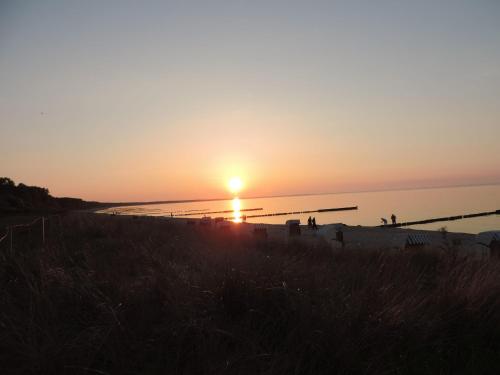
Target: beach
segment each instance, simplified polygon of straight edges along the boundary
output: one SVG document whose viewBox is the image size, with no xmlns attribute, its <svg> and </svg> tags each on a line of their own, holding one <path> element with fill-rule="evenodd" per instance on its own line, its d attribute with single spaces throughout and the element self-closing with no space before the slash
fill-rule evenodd
<svg viewBox="0 0 500 375">
<path fill-rule="evenodd" d="M 373 227 L 357 225 L 351 226 L 339 223 L 319 225 L 317 229 L 310 228 L 306 225 L 300 225 L 300 235 L 290 235 L 286 224 L 247 223 L 237 223 L 227 220 L 216 222 L 212 217 L 203 225 L 203 219 L 197 218 L 177 218 L 123 215 L 123 217 L 131 217 L 135 220 L 162 220 L 180 225 L 184 225 L 192 231 L 209 231 L 221 234 L 240 234 L 262 238 L 256 231 L 256 228 L 265 229 L 267 241 L 286 243 L 290 241 L 299 241 L 310 244 L 323 243 L 334 249 L 341 249 L 346 251 L 367 250 L 377 249 L 382 250 L 401 250 L 408 249 L 407 242 L 409 236 L 423 236 L 426 243 L 414 248 L 452 249 L 460 254 L 480 257 L 488 255 L 488 250 L 483 246 L 477 244 L 476 235 L 468 233 L 459 233 L 443 231 L 413 229 L 409 228 Z M 336 234 L 340 227 L 343 234 L 343 244 L 338 241 Z"/>
</svg>

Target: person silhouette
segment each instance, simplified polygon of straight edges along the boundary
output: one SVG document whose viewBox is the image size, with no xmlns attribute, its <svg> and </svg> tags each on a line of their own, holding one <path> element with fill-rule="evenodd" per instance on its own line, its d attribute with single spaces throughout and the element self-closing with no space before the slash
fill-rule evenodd
<svg viewBox="0 0 500 375">
<path fill-rule="evenodd" d="M 381 218 L 381 223 L 382 221 L 383 225 L 387 225 L 388 223 L 387 219 L 383 218 Z"/>
<path fill-rule="evenodd" d="M 391 216 L 391 218 L 392 224 L 396 224 L 396 217 L 393 213 Z"/>
<path fill-rule="evenodd" d="M 308 228 L 311 228 L 312 226 L 312 219 L 310 215 L 307 222 L 308 224 Z"/>
<path fill-rule="evenodd" d="M 312 220 L 312 227 L 313 229 L 317 229 L 317 226 L 315 217 L 313 217 Z"/>
</svg>

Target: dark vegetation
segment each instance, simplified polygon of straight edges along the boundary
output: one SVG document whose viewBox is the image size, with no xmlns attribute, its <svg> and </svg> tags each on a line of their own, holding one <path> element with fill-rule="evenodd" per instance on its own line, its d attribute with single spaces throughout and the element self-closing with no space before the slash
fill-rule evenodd
<svg viewBox="0 0 500 375">
<path fill-rule="evenodd" d="M 452 249 L 408 252 L 334 252 L 325 244 L 259 242 L 238 229 L 225 233 L 158 219 L 78 214 L 50 217 L 47 222 L 47 240 L 42 248 L 37 228 L 18 236 L 12 254 L 4 242 L 0 244 L 0 367 L 5 374 L 386 374 L 500 374 L 500 262 L 497 258 L 477 260 L 454 256 Z"/>
<path fill-rule="evenodd" d="M 88 209 L 109 206 L 98 202 L 91 202 L 76 198 L 70 198 L 66 197 L 60 198 L 56 198 L 51 196 L 48 189 L 34 186 L 28 186 L 22 183 L 16 184 L 10 178 L 4 177 L 0 177 L 0 214 L 10 214 L 58 212 L 79 209 Z"/>
</svg>

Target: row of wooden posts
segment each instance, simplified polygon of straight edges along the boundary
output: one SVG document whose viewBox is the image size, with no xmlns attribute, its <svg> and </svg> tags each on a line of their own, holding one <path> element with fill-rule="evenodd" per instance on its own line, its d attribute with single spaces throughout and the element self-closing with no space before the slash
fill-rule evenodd
<svg viewBox="0 0 500 375">
<path fill-rule="evenodd" d="M 349 207 L 332 208 L 328 208 L 313 210 L 300 211 L 288 212 L 283 212 L 263 214 L 247 215 L 246 214 L 246 218 L 255 218 L 262 217 L 277 216 L 296 215 L 301 214 L 316 213 L 333 212 L 338 211 L 357 210 L 359 206 L 351 206 Z M 234 217 L 228 217 L 224 219 L 230 220 L 234 219 Z M 233 211 L 228 211 L 231 212 L 235 212 Z M 244 210 L 239 210 L 242 211 Z"/>
<path fill-rule="evenodd" d="M 14 241 L 15 235 L 14 237 L 15 232 L 24 229 L 30 229 L 40 222 L 41 222 L 41 226 L 40 235 L 42 246 L 45 242 L 45 223 L 47 218 L 42 216 L 35 219 L 31 222 L 26 224 L 22 224 L 10 225 L 6 227 L 6 232 L 0 239 L 0 244 L 7 242 L 9 248 L 11 253 L 12 253 L 14 246 Z"/>
<path fill-rule="evenodd" d="M 403 222 L 399 223 L 381 225 L 381 227 L 399 227 L 415 225 L 426 224 L 438 222 L 452 221 L 456 220 L 486 216 L 495 215 L 500 215 L 500 209 L 495 211 L 490 211 L 478 213 L 469 214 L 445 217 L 434 218 L 416 221 Z"/>
<path fill-rule="evenodd" d="M 201 212 L 185 213 L 181 214 L 173 215 L 173 217 L 178 217 L 193 216 L 203 214 L 203 215 L 212 214 L 218 214 L 231 213 L 235 211 L 233 210 L 223 210 L 219 211 L 215 211 Z M 263 210 L 263 208 L 248 208 L 246 209 L 241 209 L 239 210 L 240 212 L 257 211 Z"/>
</svg>

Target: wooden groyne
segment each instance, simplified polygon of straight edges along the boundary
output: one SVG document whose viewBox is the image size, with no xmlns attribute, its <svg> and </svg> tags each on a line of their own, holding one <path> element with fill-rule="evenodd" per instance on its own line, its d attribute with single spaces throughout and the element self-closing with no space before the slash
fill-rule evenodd
<svg viewBox="0 0 500 375">
<path fill-rule="evenodd" d="M 353 206 L 349 207 L 333 208 L 331 208 L 319 209 L 315 211 L 306 211 L 302 213 L 316 212 L 320 213 L 325 212 L 344 211 L 349 210 L 357 210 L 358 208 L 358 206 Z"/>
<path fill-rule="evenodd" d="M 279 216 L 294 215 L 312 213 L 318 213 L 331 212 L 340 211 L 357 210 L 359 206 L 351 206 L 351 207 L 329 208 L 313 210 L 299 211 L 287 212 L 283 212 L 263 214 L 249 215 L 245 215 L 247 219 L 248 218 L 268 217 L 271 216 Z M 229 217 L 225 219 L 231 220 L 229 219 L 234 219 L 234 217 Z M 233 211 L 228 211 L 231 212 L 235 212 Z"/>
<path fill-rule="evenodd" d="M 175 217 L 193 216 L 203 214 L 203 215 L 214 214 L 219 214 L 232 213 L 235 211 L 233 210 L 224 210 L 220 211 L 215 211 L 205 212 L 207 211 L 200 212 L 188 213 L 173 215 Z M 249 208 L 247 209 L 243 209 L 239 210 L 239 212 L 258 211 L 263 210 L 263 208 Z"/>
<path fill-rule="evenodd" d="M 379 225 L 382 227 L 401 227 L 415 225 L 427 224 L 431 223 L 440 222 L 453 221 L 462 219 L 480 217 L 485 216 L 496 215 L 500 215 L 500 210 L 495 210 L 497 211 L 492 211 L 477 213 L 461 215 L 445 217 L 434 218 L 430 219 L 416 221 L 404 222 L 393 224 Z"/>
</svg>

